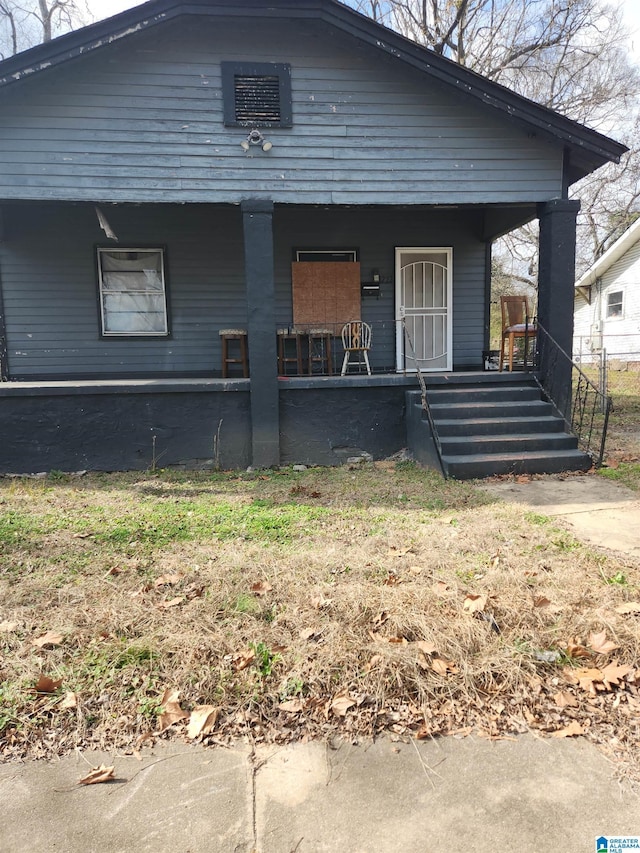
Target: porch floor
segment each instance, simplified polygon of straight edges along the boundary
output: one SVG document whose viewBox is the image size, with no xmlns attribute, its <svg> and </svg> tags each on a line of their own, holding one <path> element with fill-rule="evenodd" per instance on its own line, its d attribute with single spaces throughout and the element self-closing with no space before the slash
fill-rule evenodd
<svg viewBox="0 0 640 853">
<path fill-rule="evenodd" d="M 0 383 L 0 396 L 28 396 L 64 394 L 102 394 L 127 392 L 136 393 L 231 391 L 250 391 L 251 378 L 197 378 L 177 377 L 173 378 L 130 378 L 8 381 Z M 367 387 L 418 386 L 418 374 L 390 372 L 370 375 L 364 374 L 301 376 L 278 376 L 279 388 L 300 389 L 326 387 Z M 479 371 L 467 371 L 423 374 L 427 386 L 435 386 L 476 383 L 513 382 L 515 372 Z"/>
</svg>

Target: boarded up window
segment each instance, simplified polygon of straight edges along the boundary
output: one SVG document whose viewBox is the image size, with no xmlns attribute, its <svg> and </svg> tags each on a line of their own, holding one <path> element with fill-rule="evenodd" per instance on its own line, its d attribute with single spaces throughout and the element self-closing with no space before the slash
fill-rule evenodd
<svg viewBox="0 0 640 853">
<path fill-rule="evenodd" d="M 292 127 L 291 91 L 291 73 L 289 64 L 279 63 L 244 63 L 222 62 L 221 66 L 224 104 L 224 121 L 226 126 L 257 127 Z"/>
<path fill-rule="evenodd" d="M 361 319 L 360 276 L 360 264 L 345 262 L 293 262 L 292 269 L 293 322 L 296 328 L 309 328 L 326 327 L 333 331 L 339 332 L 342 326 L 348 321 Z"/>
</svg>

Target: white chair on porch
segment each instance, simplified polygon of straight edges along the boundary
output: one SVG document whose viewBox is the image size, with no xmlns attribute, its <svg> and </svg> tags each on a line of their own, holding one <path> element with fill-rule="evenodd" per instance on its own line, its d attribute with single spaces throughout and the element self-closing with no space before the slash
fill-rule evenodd
<svg viewBox="0 0 640 853">
<path fill-rule="evenodd" d="M 351 321 L 343 326 L 341 335 L 343 346 L 345 353 L 341 373 L 342 377 L 346 374 L 350 365 L 356 363 L 360 369 L 363 361 L 366 367 L 367 374 L 371 376 L 371 370 L 368 357 L 368 352 L 371 347 L 372 331 L 371 326 L 361 321 Z M 357 363 L 351 360 L 352 355 L 357 355 Z"/>
</svg>

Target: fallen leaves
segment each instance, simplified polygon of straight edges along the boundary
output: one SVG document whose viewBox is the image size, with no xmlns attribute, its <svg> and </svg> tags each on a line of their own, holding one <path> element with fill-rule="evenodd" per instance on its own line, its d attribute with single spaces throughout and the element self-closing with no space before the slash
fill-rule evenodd
<svg viewBox="0 0 640 853">
<path fill-rule="evenodd" d="M 606 639 L 606 629 L 598 633 L 593 632 L 589 636 L 588 641 L 588 645 L 596 654 L 606 654 L 619 648 L 619 646 L 611 641 Z"/>
<path fill-rule="evenodd" d="M 194 739 L 201 735 L 205 735 L 211 733 L 216 724 L 219 713 L 219 709 L 210 705 L 204 705 L 200 706 L 196 706 L 191 712 L 187 729 L 187 735 L 190 739 Z"/>
<path fill-rule="evenodd" d="M 35 692 L 38 694 L 48 694 L 55 693 L 61 685 L 64 679 L 53 679 L 49 676 L 41 673 L 35 686 Z"/>
<path fill-rule="evenodd" d="M 399 547 L 391 546 L 386 556 L 393 557 L 401 557 L 413 552 L 413 546 L 403 547 Z"/>
<path fill-rule="evenodd" d="M 248 648 L 240 652 L 233 654 L 230 658 L 233 670 L 237 672 L 241 671 L 250 665 L 255 659 L 256 653 L 253 648 Z"/>
<path fill-rule="evenodd" d="M 98 767 L 92 768 L 88 775 L 79 780 L 78 784 L 83 785 L 89 785 L 102 783 L 112 781 L 114 777 L 115 766 L 107 766 L 102 764 Z"/>
<path fill-rule="evenodd" d="M 636 614 L 640 614 L 640 602 L 632 601 L 618 605 L 614 608 L 616 612 L 622 615 Z"/>
<path fill-rule="evenodd" d="M 578 706 L 578 701 L 573 694 L 567 691 L 560 691 L 554 695 L 554 701 L 557 706 L 561 708 L 570 707 L 574 707 Z"/>
<path fill-rule="evenodd" d="M 430 664 L 433 671 L 442 676 L 446 676 L 449 674 L 454 674 L 459 671 L 457 666 L 454 661 L 439 657 L 434 657 Z"/>
<path fill-rule="evenodd" d="M 634 668 L 628 665 L 619 665 L 616 660 L 602 668 L 592 667 L 570 668 L 565 666 L 563 673 L 568 682 L 578 685 L 593 696 L 602 691 L 609 691 L 620 685 L 622 681 L 635 674 Z"/>
<path fill-rule="evenodd" d="M 308 641 L 319 642 L 322 638 L 322 628 L 308 628 L 300 631 L 298 636 L 303 640 Z"/>
<path fill-rule="evenodd" d="M 418 640 L 415 644 L 418 649 L 424 654 L 429 656 L 435 654 L 437 651 L 437 646 L 432 642 L 427 641 L 423 640 Z"/>
<path fill-rule="evenodd" d="M 61 644 L 64 639 L 64 635 L 53 631 L 48 631 L 43 635 L 31 641 L 33 645 L 39 648 L 44 648 L 48 646 L 56 646 Z"/>
<path fill-rule="evenodd" d="M 157 578 L 154 582 L 154 587 L 158 588 L 167 585 L 174 585 L 178 583 L 183 579 L 183 575 L 177 574 L 166 574 Z"/>
<path fill-rule="evenodd" d="M 58 707 L 62 710 L 66 710 L 75 709 L 78 703 L 78 695 L 71 691 L 67 691 L 64 696 L 61 700 Z"/>
<path fill-rule="evenodd" d="M 162 695 L 160 713 L 158 719 L 159 731 L 164 731 L 174 724 L 183 720 L 190 716 L 181 707 L 179 701 L 180 691 L 171 688 L 167 688 Z"/>
<path fill-rule="evenodd" d="M 160 712 L 158 718 L 158 733 L 163 732 L 177 723 L 187 723 L 186 733 L 188 738 L 192 740 L 212 732 L 218 720 L 220 708 L 210 705 L 197 705 L 190 712 L 183 709 L 180 704 L 180 691 L 173 688 L 166 688 L 161 698 Z"/>
<path fill-rule="evenodd" d="M 486 608 L 488 599 L 487 595 L 482 594 L 474 595 L 476 594 L 467 593 L 463 602 L 463 609 L 470 614 L 479 613 L 483 612 Z"/>
<path fill-rule="evenodd" d="M 0 633 L 12 633 L 18 627 L 18 623 L 6 620 L 3 620 L 0 624 Z"/>
<path fill-rule="evenodd" d="M 351 698 L 349 694 L 343 693 L 334 697 L 330 704 L 330 709 L 335 716 L 344 717 L 349 709 L 353 707 L 356 703 L 356 700 Z"/>
<path fill-rule="evenodd" d="M 563 738 L 583 735 L 585 731 L 581 725 L 576 721 L 574 720 L 562 729 L 551 732 L 551 736 L 557 738 Z"/>
<path fill-rule="evenodd" d="M 298 697 L 293 699 L 280 702 L 278 706 L 279 710 L 286 711 L 284 712 L 295 714 L 299 713 L 304 710 L 305 704 L 301 698 Z"/>
<path fill-rule="evenodd" d="M 614 686 L 618 686 L 621 682 L 621 681 L 634 672 L 634 668 L 628 665 L 618 665 L 615 660 L 602 669 L 602 682 L 609 691 Z"/>
<path fill-rule="evenodd" d="M 182 596 L 177 596 L 170 600 L 166 601 L 160 602 L 157 606 L 159 610 L 167 610 L 171 608 L 176 607 L 180 605 L 186 601 L 186 597 L 181 595 Z"/>
<path fill-rule="evenodd" d="M 273 589 L 272 585 L 266 581 L 259 581 L 252 584 L 250 588 L 251 591 L 254 595 L 259 596 L 265 595 Z"/>
</svg>

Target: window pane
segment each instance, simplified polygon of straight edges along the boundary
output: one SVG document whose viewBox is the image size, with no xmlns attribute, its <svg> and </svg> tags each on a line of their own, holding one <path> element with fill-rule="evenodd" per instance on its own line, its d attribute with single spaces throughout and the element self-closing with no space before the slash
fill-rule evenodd
<svg viewBox="0 0 640 853">
<path fill-rule="evenodd" d="M 134 333 L 138 332 L 161 333 L 166 331 L 164 301 L 162 297 L 138 294 L 133 295 L 125 294 L 105 294 L 103 298 L 105 325 L 105 332 L 125 332 Z"/>
<path fill-rule="evenodd" d="M 168 329 L 163 268 L 163 250 L 102 250 L 98 251 L 102 308 L 103 334 L 167 334 Z"/>
<path fill-rule="evenodd" d="M 623 291 L 616 291 L 608 294 L 607 299 L 607 317 L 622 317 L 623 297 Z"/>
<path fill-rule="evenodd" d="M 101 250 L 102 268 L 106 271 L 132 271 L 149 269 L 162 270 L 162 265 L 161 252 L 157 250 L 141 251 L 130 252 L 122 251 Z"/>
<path fill-rule="evenodd" d="M 111 291 L 147 291 L 152 290 L 163 291 L 163 283 L 160 273 L 151 269 L 138 272 L 133 271 L 113 272 L 103 272 L 103 289 Z"/>
</svg>

